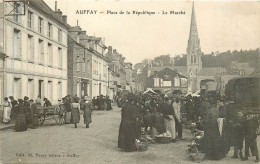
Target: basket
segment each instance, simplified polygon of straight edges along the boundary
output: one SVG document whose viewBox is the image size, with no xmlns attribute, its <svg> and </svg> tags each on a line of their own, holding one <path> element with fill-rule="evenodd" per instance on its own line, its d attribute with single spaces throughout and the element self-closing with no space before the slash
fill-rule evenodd
<svg viewBox="0 0 260 164">
<path fill-rule="evenodd" d="M 144 140 L 139 141 L 141 142 L 136 142 L 137 151 L 146 151 L 148 148 L 148 141 L 147 141 L 143 139 Z"/>
<path fill-rule="evenodd" d="M 202 153 L 190 153 L 190 158 L 195 162 L 199 163 L 203 161 L 204 159 L 204 154 Z"/>
<path fill-rule="evenodd" d="M 161 143 L 166 144 L 171 142 L 172 140 L 172 138 L 170 137 L 156 137 L 156 141 L 157 143 Z"/>
</svg>

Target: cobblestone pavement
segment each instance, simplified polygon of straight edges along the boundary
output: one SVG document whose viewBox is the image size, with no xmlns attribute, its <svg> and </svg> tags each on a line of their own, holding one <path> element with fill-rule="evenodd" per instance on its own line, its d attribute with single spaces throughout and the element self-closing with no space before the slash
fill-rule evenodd
<svg viewBox="0 0 260 164">
<path fill-rule="evenodd" d="M 121 116 L 120 113 L 120 109 L 114 106 L 113 111 L 94 111 L 93 117 L 93 123 L 91 124 L 89 129 L 86 129 L 81 115 L 81 122 L 76 129 L 73 125 L 69 125 L 57 126 L 54 120 L 49 121 L 37 129 L 30 129 L 25 132 L 16 132 L 12 129 L 5 130 L 0 132 L 0 143 L 1 147 L 0 152 L 0 163 L 63 163 L 71 163 L 75 164 L 79 163 L 88 164 L 99 164 L 108 163 L 112 164 L 153 163 L 163 163 L 167 164 L 178 163 L 192 163 L 185 153 L 188 143 L 190 133 L 186 129 L 184 132 L 185 141 L 180 141 L 176 143 L 166 144 L 151 144 L 146 152 L 134 152 L 128 153 L 120 151 L 117 147 L 118 130 Z M 203 163 L 253 163 L 254 158 L 250 158 L 249 162 L 243 162 L 238 159 L 231 159 L 232 152 L 230 152 L 229 156 L 220 161 L 203 161 Z"/>
</svg>

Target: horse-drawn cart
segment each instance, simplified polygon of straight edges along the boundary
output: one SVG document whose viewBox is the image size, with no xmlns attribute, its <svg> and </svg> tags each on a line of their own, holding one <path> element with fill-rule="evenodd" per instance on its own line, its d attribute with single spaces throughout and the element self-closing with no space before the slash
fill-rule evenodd
<svg viewBox="0 0 260 164">
<path fill-rule="evenodd" d="M 44 107 L 37 107 L 37 108 L 39 112 L 38 119 L 38 123 L 40 127 L 44 122 L 47 117 L 49 117 L 53 116 L 55 120 L 58 125 L 63 125 L 65 122 L 65 116 L 66 112 L 64 106 L 62 105 L 54 105 L 56 106 Z"/>
</svg>

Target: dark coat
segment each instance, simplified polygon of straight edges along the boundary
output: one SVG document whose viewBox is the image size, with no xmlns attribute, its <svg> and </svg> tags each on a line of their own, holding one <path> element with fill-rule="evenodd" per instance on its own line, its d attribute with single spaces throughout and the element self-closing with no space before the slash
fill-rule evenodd
<svg viewBox="0 0 260 164">
<path fill-rule="evenodd" d="M 223 152 L 223 146 L 222 139 L 219 132 L 218 124 L 217 120 L 219 116 L 218 108 L 211 106 L 207 113 L 205 122 L 206 120 L 205 133 L 205 148 L 204 150 L 206 154 L 207 158 L 215 160 L 217 160 L 223 157 L 226 153 L 227 152 Z"/>
<path fill-rule="evenodd" d="M 66 111 L 67 112 L 71 112 L 72 108 L 71 110 L 71 105 L 70 100 L 65 100 L 64 104 Z"/>
<path fill-rule="evenodd" d="M 91 116 L 92 112 L 91 112 L 93 108 L 92 105 L 92 103 L 90 102 L 84 102 L 86 101 L 82 102 L 81 107 L 81 108 L 84 112 L 83 116 L 84 120 L 84 124 L 88 124 L 87 125 L 91 123 L 92 122 L 92 118 Z"/>
<path fill-rule="evenodd" d="M 118 147 L 127 151 L 132 151 L 136 150 L 135 142 L 135 138 L 136 139 L 140 137 L 140 130 L 137 128 L 141 127 L 138 125 L 139 114 L 138 107 L 134 104 L 127 102 L 122 109 L 121 114 L 121 121 L 119 130 Z"/>
<path fill-rule="evenodd" d="M 26 111 L 23 103 L 19 104 L 15 107 L 15 109 L 17 112 L 15 126 L 15 131 L 26 131 L 27 129 L 26 114 L 25 116 Z"/>
</svg>

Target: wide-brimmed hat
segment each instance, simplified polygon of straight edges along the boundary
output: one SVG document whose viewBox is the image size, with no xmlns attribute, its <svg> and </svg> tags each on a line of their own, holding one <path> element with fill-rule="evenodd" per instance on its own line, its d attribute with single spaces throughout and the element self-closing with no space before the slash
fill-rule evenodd
<svg viewBox="0 0 260 164">
<path fill-rule="evenodd" d="M 29 102 L 34 102 L 34 100 L 32 99 L 30 99 Z"/>
<path fill-rule="evenodd" d="M 29 97 L 25 96 L 24 95 L 24 99 L 25 101 L 29 100 Z"/>
<path fill-rule="evenodd" d="M 13 96 L 9 96 L 10 99 L 14 99 L 14 97 Z"/>
</svg>

